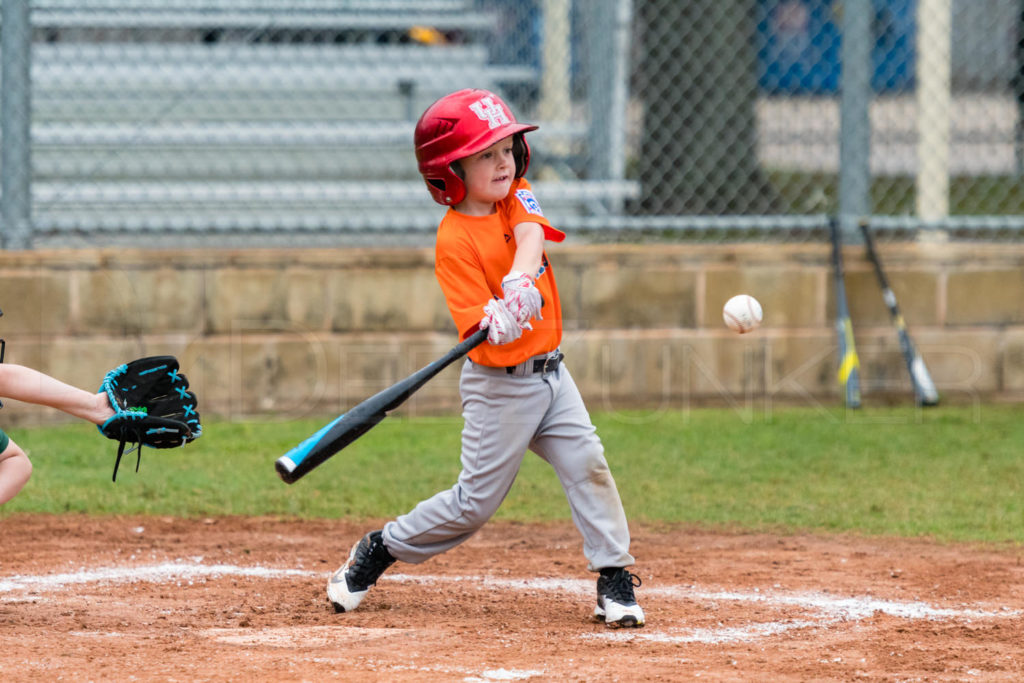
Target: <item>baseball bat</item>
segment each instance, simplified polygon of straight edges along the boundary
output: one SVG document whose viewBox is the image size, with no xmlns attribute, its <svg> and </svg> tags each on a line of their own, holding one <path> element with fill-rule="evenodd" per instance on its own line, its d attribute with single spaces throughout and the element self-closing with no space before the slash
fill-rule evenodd
<svg viewBox="0 0 1024 683">
<path fill-rule="evenodd" d="M 481 329 L 448 351 L 445 355 L 384 390 L 363 401 L 322 428 L 291 450 L 277 459 L 275 466 L 276 472 L 283 481 L 291 485 L 371 429 L 427 382 L 448 366 L 482 343 L 487 337 L 487 329 Z"/>
<path fill-rule="evenodd" d="M 895 295 L 886 276 L 879 256 L 875 248 L 867 221 L 861 221 L 860 228 L 863 234 L 868 257 L 873 264 L 883 297 L 898 335 L 900 346 L 912 383 L 917 404 L 924 406 L 936 406 L 939 402 L 939 395 L 923 359 L 913 343 L 901 312 Z"/>
<path fill-rule="evenodd" d="M 838 372 L 838 380 L 845 393 L 845 400 L 847 408 L 859 408 L 861 404 L 859 359 L 855 349 L 853 329 L 846 296 L 843 262 L 841 250 L 842 240 L 837 217 L 831 217 L 829 224 L 832 246 L 832 258 L 835 281 L 835 292 L 837 300 L 836 321 L 840 360 Z"/>
</svg>

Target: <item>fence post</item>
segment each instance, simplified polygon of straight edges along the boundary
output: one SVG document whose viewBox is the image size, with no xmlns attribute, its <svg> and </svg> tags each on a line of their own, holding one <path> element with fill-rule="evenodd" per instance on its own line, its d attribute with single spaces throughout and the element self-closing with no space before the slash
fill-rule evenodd
<svg viewBox="0 0 1024 683">
<path fill-rule="evenodd" d="M 919 0 L 917 17 L 916 98 L 918 146 L 916 184 L 916 214 L 922 221 L 933 222 L 946 218 L 949 213 L 949 167 L 951 136 L 951 57 L 952 7 L 951 0 Z"/>
<path fill-rule="evenodd" d="M 570 121 L 572 113 L 570 65 L 573 57 L 573 49 L 571 39 L 571 6 L 569 0 L 545 0 L 541 3 L 543 22 L 541 57 L 540 96 L 537 107 L 537 118 L 544 123 L 563 124 Z M 560 139 L 549 142 L 550 154 L 560 162 L 568 158 L 570 153 L 569 141 Z"/>
<path fill-rule="evenodd" d="M 30 130 L 30 67 L 31 37 L 28 0 L 2 0 L 2 23 L 0 27 L 0 61 L 3 95 L 0 99 L 0 129 L 2 136 L 0 143 L 0 221 L 0 236 L 6 249 L 27 249 L 31 242 L 31 181 Z"/>
<path fill-rule="evenodd" d="M 625 177 L 625 145 L 626 116 L 629 94 L 629 45 L 632 21 L 632 0 L 596 0 L 587 4 L 590 13 L 587 19 L 587 51 L 588 103 L 591 117 L 588 144 L 589 169 L 598 179 L 620 180 Z M 616 214 L 621 213 L 622 201 L 610 198 L 607 202 L 609 212 Z"/>
<path fill-rule="evenodd" d="M 839 197 L 839 211 L 840 227 L 845 235 L 852 237 L 857 234 L 857 221 L 871 212 L 870 187 L 870 139 L 871 135 L 870 106 L 872 99 L 871 76 L 871 20 L 873 9 L 871 0 L 846 0 L 842 18 L 840 122 Z"/>
<path fill-rule="evenodd" d="M 1018 176 L 1024 175 L 1024 0 L 1019 0 L 1017 16 L 1017 39 L 1015 53 L 1015 72 L 1012 81 L 1016 103 L 1017 113 L 1015 124 L 1015 150 L 1016 172 Z"/>
</svg>

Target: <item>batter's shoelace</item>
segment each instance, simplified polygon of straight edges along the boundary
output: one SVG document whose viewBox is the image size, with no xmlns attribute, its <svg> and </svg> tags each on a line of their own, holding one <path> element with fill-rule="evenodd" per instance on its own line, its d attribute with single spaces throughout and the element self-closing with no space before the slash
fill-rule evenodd
<svg viewBox="0 0 1024 683">
<path fill-rule="evenodd" d="M 636 603 L 634 588 L 642 585 L 642 581 L 638 576 L 623 569 L 609 576 L 601 575 L 601 582 L 600 591 L 603 595 L 621 605 L 631 605 Z"/>
<path fill-rule="evenodd" d="M 370 535 L 369 542 L 365 539 L 357 548 L 355 560 L 349 569 L 348 578 L 359 588 L 365 588 L 373 585 L 383 572 L 395 561 L 387 552 L 386 548 L 381 541 L 379 534 Z"/>
</svg>

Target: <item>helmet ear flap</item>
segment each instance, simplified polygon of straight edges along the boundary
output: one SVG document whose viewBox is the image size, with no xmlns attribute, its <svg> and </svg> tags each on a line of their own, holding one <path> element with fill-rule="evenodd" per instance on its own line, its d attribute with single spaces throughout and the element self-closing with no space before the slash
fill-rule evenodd
<svg viewBox="0 0 1024 683">
<path fill-rule="evenodd" d="M 512 150 L 514 159 L 516 164 L 516 172 L 515 177 L 520 178 L 526 173 L 529 163 L 530 155 L 530 151 L 523 132 L 513 134 L 513 146 Z"/>
<path fill-rule="evenodd" d="M 437 175 L 424 175 L 424 179 L 432 195 L 438 203 L 451 206 L 459 203 L 465 198 L 466 190 L 461 166 L 457 162 L 451 164 L 443 171 L 439 171 Z"/>
</svg>

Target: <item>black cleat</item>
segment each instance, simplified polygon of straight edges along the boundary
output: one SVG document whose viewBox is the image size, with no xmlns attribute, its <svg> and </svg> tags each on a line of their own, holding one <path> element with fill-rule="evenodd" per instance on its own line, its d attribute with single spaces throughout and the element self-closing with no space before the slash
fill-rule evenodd
<svg viewBox="0 0 1024 683">
<path fill-rule="evenodd" d="M 349 612 L 356 609 L 370 588 L 390 565 L 397 561 L 389 553 L 382 540 L 382 530 L 377 530 L 369 533 L 354 545 L 346 563 L 330 577 L 327 588 L 327 595 L 336 612 Z"/>
<path fill-rule="evenodd" d="M 610 627 L 642 627 L 645 623 L 644 612 L 635 599 L 634 587 L 639 587 L 642 583 L 639 577 L 622 568 L 607 568 L 602 570 L 597 582 L 597 605 L 594 612 L 594 617 L 605 622 Z"/>
</svg>

